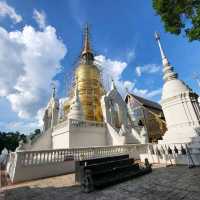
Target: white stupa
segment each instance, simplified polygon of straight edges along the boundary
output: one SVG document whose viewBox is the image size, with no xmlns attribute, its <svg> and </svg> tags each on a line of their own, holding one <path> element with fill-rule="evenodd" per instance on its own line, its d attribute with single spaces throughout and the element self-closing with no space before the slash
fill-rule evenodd
<svg viewBox="0 0 200 200">
<path fill-rule="evenodd" d="M 194 92 L 192 90 L 189 86 L 185 84 L 182 80 L 178 79 L 178 75 L 174 72 L 173 68 L 170 64 L 161 46 L 159 34 L 156 33 L 155 36 L 159 46 L 161 54 L 163 66 L 163 70 L 164 76 L 163 74 L 164 83 L 163 87 L 161 100 L 161 104 L 164 114 L 166 120 L 167 128 L 168 129 L 160 143 L 185 143 L 192 144 L 194 143 L 200 147 L 200 106 L 198 102 L 198 95 Z"/>
<path fill-rule="evenodd" d="M 80 101 L 79 96 L 78 86 L 76 84 L 74 99 L 70 107 L 70 110 L 68 114 L 68 118 L 70 119 L 83 120 L 84 118 L 84 116 L 82 108 Z"/>
</svg>

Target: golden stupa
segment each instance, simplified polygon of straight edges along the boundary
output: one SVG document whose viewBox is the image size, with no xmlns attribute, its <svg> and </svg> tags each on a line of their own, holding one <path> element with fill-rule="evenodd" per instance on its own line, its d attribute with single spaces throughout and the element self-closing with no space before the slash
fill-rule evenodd
<svg viewBox="0 0 200 200">
<path fill-rule="evenodd" d="M 94 56 L 91 49 L 89 38 L 89 30 L 88 26 L 86 26 L 84 34 L 84 40 L 83 49 L 81 53 L 80 61 L 75 71 L 75 80 L 76 80 L 75 84 L 79 84 L 78 85 L 79 96 L 83 111 L 85 120 L 96 121 L 100 122 L 104 120 L 103 119 L 100 101 L 104 91 L 101 81 L 101 75 L 100 71 L 96 65 L 94 63 Z M 65 111 L 68 110 L 71 102 L 69 101 L 65 102 L 64 109 Z"/>
</svg>

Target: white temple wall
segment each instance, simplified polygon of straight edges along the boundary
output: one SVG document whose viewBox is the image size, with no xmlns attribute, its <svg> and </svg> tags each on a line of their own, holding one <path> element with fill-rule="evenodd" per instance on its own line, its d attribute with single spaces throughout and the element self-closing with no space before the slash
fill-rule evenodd
<svg viewBox="0 0 200 200">
<path fill-rule="evenodd" d="M 55 163 L 39 165 L 34 165 L 23 167 L 14 169 L 18 172 L 16 172 L 14 177 L 13 178 L 13 182 L 19 182 L 24 181 L 31 180 L 48 177 L 61 175 L 74 172 L 75 166 L 75 162 L 73 161 L 69 161 L 65 162 Z"/>
<path fill-rule="evenodd" d="M 56 130 L 52 133 L 52 148 L 54 149 L 69 148 L 69 129 L 68 131 L 67 127 L 64 127 L 64 128 Z"/>
<path fill-rule="evenodd" d="M 61 160 L 64 158 L 60 158 L 56 151 L 50 150 L 48 151 L 36 151 L 31 151 L 25 152 L 27 151 L 13 153 L 16 155 L 12 155 L 15 157 L 13 162 L 10 164 L 14 165 L 12 169 L 8 169 L 8 173 L 11 179 L 12 183 L 20 182 L 25 181 L 37 179 L 41 178 L 54 176 L 61 175 L 69 173 L 74 172 L 75 167 L 75 163 L 74 160 Z M 25 155 L 26 154 L 30 154 L 29 155 L 28 159 Z"/>
<path fill-rule="evenodd" d="M 87 121 L 79 120 L 69 119 L 68 123 L 62 124 L 64 125 L 55 129 L 54 130 L 52 134 L 53 148 L 53 149 L 68 148 L 86 147 L 97 146 L 103 146 L 107 145 L 106 142 L 106 129 L 103 123 L 99 123 Z"/>
<path fill-rule="evenodd" d="M 73 127 L 75 128 L 71 128 L 69 134 L 69 148 L 86 147 L 105 146 L 106 144 L 106 131 L 105 127 Z"/>
</svg>

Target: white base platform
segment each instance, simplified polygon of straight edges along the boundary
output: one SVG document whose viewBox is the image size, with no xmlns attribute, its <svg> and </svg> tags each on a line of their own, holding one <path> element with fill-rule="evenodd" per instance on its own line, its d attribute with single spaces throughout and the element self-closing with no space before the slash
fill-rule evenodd
<svg viewBox="0 0 200 200">
<path fill-rule="evenodd" d="M 176 128 L 172 128 L 165 132 L 163 139 L 158 141 L 159 144 L 172 143 L 192 143 L 194 141 L 199 143 L 200 146 L 200 127 L 186 126 L 180 127 L 182 126 Z"/>
</svg>

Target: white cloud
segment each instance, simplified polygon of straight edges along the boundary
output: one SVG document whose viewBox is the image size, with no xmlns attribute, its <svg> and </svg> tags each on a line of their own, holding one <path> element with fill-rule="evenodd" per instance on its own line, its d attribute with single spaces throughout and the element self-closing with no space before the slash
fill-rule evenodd
<svg viewBox="0 0 200 200">
<path fill-rule="evenodd" d="M 14 8 L 10 6 L 5 2 L 4 1 L 0 1 L 0 16 L 3 17 L 9 16 L 13 21 L 14 23 L 18 23 L 22 21 L 22 19 L 21 15 L 17 14 Z"/>
<path fill-rule="evenodd" d="M 127 54 L 127 62 L 128 62 L 132 61 L 135 57 L 135 49 L 132 49 L 128 51 Z"/>
<path fill-rule="evenodd" d="M 107 89 L 105 90 L 109 90 L 111 86 L 111 80 L 113 79 L 120 93 L 123 95 L 126 93 L 126 88 L 131 91 L 135 84 L 134 82 L 127 80 L 122 80 L 122 74 L 126 67 L 127 67 L 127 64 L 128 63 L 117 60 L 112 60 L 108 58 L 107 58 L 103 55 L 99 55 L 95 57 L 95 58 L 97 65 L 99 65 L 102 72 L 103 81 L 104 87 Z"/>
<path fill-rule="evenodd" d="M 38 10 L 34 9 L 33 16 L 33 17 L 36 21 L 38 25 L 41 29 L 44 29 L 46 26 L 46 15 L 44 11 L 39 12 Z"/>
<path fill-rule="evenodd" d="M 43 127 L 43 120 L 45 109 L 45 107 L 43 107 L 38 110 L 35 118 L 34 121 L 36 121 L 38 127 L 41 128 Z"/>
<path fill-rule="evenodd" d="M 160 66 L 156 64 L 146 64 L 148 65 L 141 66 L 137 66 L 136 69 L 136 73 L 139 78 L 142 74 L 143 73 L 153 74 L 159 72 L 161 70 L 161 66 Z"/>
<path fill-rule="evenodd" d="M 134 88 L 133 91 L 133 93 L 139 96 L 146 98 L 150 98 L 160 95 L 162 93 L 162 89 L 161 88 L 153 90 L 143 89 Z"/>
<path fill-rule="evenodd" d="M 50 85 L 54 76 L 58 73 L 61 68 L 60 62 L 64 57 L 67 50 L 62 41 L 58 39 L 55 28 L 51 26 L 45 27 L 43 31 L 36 31 L 32 26 L 25 26 L 22 31 L 18 31 L 8 32 L 0 26 L 0 47 L 1 51 L 0 58 L 0 96 L 4 96 L 10 101 L 13 111 L 17 112 L 19 117 L 29 119 L 34 117 L 36 120 L 39 110 L 45 106 L 50 94 Z"/>
<path fill-rule="evenodd" d="M 114 77 L 119 79 L 120 78 L 122 73 L 127 66 L 127 63 L 126 62 L 122 62 L 117 60 L 112 60 L 108 58 L 107 58 L 103 55 L 99 55 L 95 57 L 95 59 L 99 65 L 100 65 L 103 72 L 104 73 L 106 73 L 112 75 L 113 77 L 114 79 Z"/>
<path fill-rule="evenodd" d="M 162 90 L 160 87 L 159 89 L 153 90 L 148 92 L 146 96 L 148 97 L 146 98 L 151 98 L 156 96 L 161 95 L 162 91 Z"/>
<path fill-rule="evenodd" d="M 136 69 L 136 73 L 138 77 L 139 75 L 139 78 L 142 74 L 141 69 L 142 68 L 137 66 Z"/>
<path fill-rule="evenodd" d="M 38 128 L 42 129 L 43 125 L 43 118 L 44 108 L 41 108 L 37 113 L 35 117 L 28 119 L 22 119 L 24 120 L 18 119 L 7 122 L 0 122 L 0 129 L 4 131 L 19 131 L 21 133 L 28 134 L 32 132 L 37 128 Z"/>
<path fill-rule="evenodd" d="M 124 80 L 122 78 L 122 74 L 125 69 L 126 69 L 128 63 L 116 60 L 112 60 L 102 55 L 98 55 L 100 56 L 96 56 L 95 58 L 97 65 L 99 65 L 102 72 L 104 87 L 108 90 L 110 89 L 111 83 L 111 79 L 114 79 L 116 85 L 118 89 L 118 90 L 121 94 L 123 97 L 126 93 L 126 89 L 128 89 L 128 91 L 145 98 L 151 98 L 161 94 L 162 89 L 151 90 L 147 89 L 139 89 L 135 87 L 136 81 L 135 79 L 134 81 Z M 151 73 L 157 69 L 151 69 L 152 71 Z"/>
<path fill-rule="evenodd" d="M 16 121 L 18 122 L 11 121 L 13 122 L 6 123 L 2 126 L 5 127 L 5 131 L 19 131 L 21 133 L 28 134 L 32 132 L 37 128 L 41 128 L 37 126 L 39 125 L 38 124 L 37 121 Z"/>
<path fill-rule="evenodd" d="M 128 91 L 132 91 L 135 85 L 135 82 L 128 81 L 124 81 L 123 84 L 124 88 L 128 90 Z"/>
<path fill-rule="evenodd" d="M 15 39 L 13 33 L 9 34 L 6 30 L 1 27 L 0 28 L 0 47 L 1 51 L 0 56 L 0 75 L 1 73 L 0 80 L 0 96 L 6 96 L 11 93 L 15 93 L 15 89 L 13 86 L 15 85 L 17 81 L 19 76 L 24 73 L 23 64 L 21 57 L 19 52 L 21 52 L 25 50 L 25 49 L 24 45 Z"/>
</svg>

